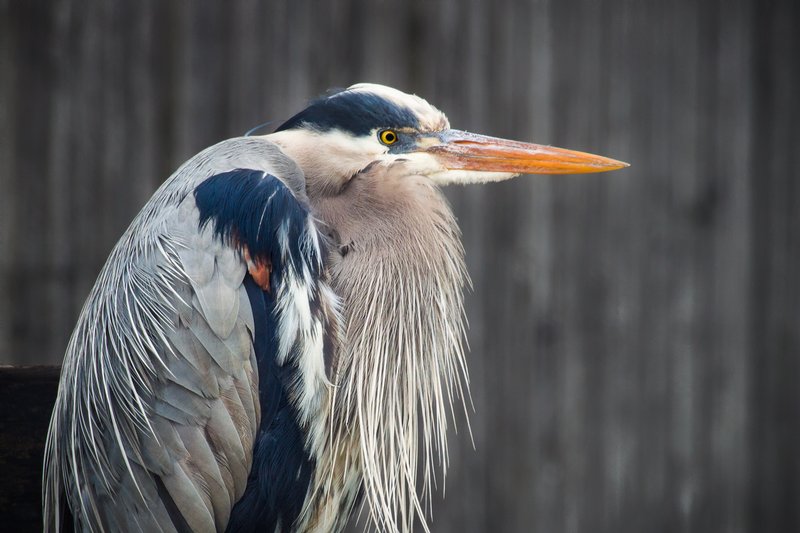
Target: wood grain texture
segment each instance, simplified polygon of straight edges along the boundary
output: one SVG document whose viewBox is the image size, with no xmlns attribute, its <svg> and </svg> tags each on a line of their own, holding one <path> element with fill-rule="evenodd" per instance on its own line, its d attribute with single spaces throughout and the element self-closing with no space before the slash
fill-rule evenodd
<svg viewBox="0 0 800 533">
<path fill-rule="evenodd" d="M 630 170 L 595 176 L 525 177 L 504 184 L 447 190 L 461 225 L 475 289 L 469 296 L 474 451 L 462 418 L 452 438 L 446 500 L 434 498 L 434 531 L 587 532 L 800 531 L 800 235 L 800 187 L 797 182 L 800 111 L 800 9 L 794 1 L 495 0 L 380 2 L 357 0 L 203 3 L 183 1 L 0 0 L 0 363 L 58 364 L 83 301 L 111 247 L 154 189 L 178 164 L 205 146 L 270 120 L 278 123 L 326 88 L 371 80 L 418 93 L 445 111 L 455 127 L 595 152 L 631 162 Z"/>
</svg>

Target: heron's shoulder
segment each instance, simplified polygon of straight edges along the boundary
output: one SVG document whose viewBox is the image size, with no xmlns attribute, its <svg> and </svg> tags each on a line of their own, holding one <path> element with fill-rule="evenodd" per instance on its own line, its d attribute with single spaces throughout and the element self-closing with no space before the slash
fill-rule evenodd
<svg viewBox="0 0 800 533">
<path fill-rule="evenodd" d="M 306 202 L 304 174 L 295 161 L 283 152 L 279 146 L 263 137 L 237 137 L 222 141 L 203 150 L 185 162 L 175 173 L 171 179 L 189 188 L 193 188 L 212 176 L 238 169 L 245 169 L 264 172 L 276 178 L 286 185 L 299 200 Z"/>
<path fill-rule="evenodd" d="M 169 230 L 176 220 L 183 217 L 186 200 L 191 199 L 193 204 L 196 190 L 212 179 L 216 185 L 221 192 L 226 181 L 215 178 L 222 175 L 231 177 L 230 185 L 243 173 L 263 176 L 275 189 L 285 189 L 300 207 L 309 205 L 305 190 L 305 177 L 299 166 L 274 143 L 261 137 L 239 137 L 224 140 L 201 151 L 188 159 L 173 172 L 152 195 L 134 219 L 118 244 L 120 246 L 130 246 L 150 243 Z"/>
</svg>

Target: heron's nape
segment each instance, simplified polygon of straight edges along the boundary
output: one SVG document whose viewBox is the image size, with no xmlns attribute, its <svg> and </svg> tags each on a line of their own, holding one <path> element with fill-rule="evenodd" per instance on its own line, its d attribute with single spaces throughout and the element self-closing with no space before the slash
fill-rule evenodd
<svg viewBox="0 0 800 533">
<path fill-rule="evenodd" d="M 439 465 L 442 479 L 446 468 L 448 411 L 469 393 L 464 347 L 463 289 L 469 282 L 457 223 L 439 187 L 446 184 L 497 181 L 523 173 L 561 174 L 615 170 L 627 164 L 590 154 L 452 130 L 445 115 L 419 97 L 379 85 L 360 84 L 314 101 L 270 134 L 229 139 L 204 150 L 183 164 L 150 199 L 114 248 L 86 302 L 67 349 L 46 448 L 43 497 L 46 531 L 57 531 L 67 520 L 82 531 L 340 531 L 361 501 L 372 526 L 383 531 L 409 531 L 417 519 L 427 531 L 426 512 Z"/>
</svg>

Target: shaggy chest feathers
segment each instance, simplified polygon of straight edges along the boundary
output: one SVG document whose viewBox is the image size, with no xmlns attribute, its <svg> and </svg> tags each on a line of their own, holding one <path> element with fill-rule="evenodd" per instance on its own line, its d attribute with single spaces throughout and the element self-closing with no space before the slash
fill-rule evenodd
<svg viewBox="0 0 800 533">
<path fill-rule="evenodd" d="M 366 512 L 379 528 L 390 531 L 411 530 L 416 515 L 424 521 L 423 510 L 430 499 L 437 461 L 444 472 L 448 463 L 446 441 L 447 419 L 454 397 L 464 398 L 467 376 L 463 348 L 463 288 L 468 281 L 456 220 L 440 192 L 423 178 L 405 176 L 392 182 L 393 176 L 383 167 L 381 175 L 369 173 L 355 177 L 341 195 L 313 202 L 318 217 L 325 223 L 334 242 L 327 266 L 331 286 L 342 302 L 343 325 L 342 340 L 337 357 L 326 427 L 329 437 L 312 479 L 308 513 L 297 522 L 318 523 L 320 532 L 345 525 L 337 522 L 363 493 Z M 391 196 L 391 204 L 375 206 Z M 396 189 L 387 196 L 386 187 Z M 380 218 L 368 214 L 381 212 Z"/>
</svg>

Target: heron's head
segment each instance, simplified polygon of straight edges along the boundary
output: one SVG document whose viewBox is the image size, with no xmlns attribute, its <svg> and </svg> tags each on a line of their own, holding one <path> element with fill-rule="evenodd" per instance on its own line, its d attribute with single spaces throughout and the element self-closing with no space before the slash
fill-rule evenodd
<svg viewBox="0 0 800 533">
<path fill-rule="evenodd" d="M 373 84 L 357 84 L 345 90 L 320 98 L 284 123 L 268 138 L 281 146 L 285 152 L 297 162 L 306 175 L 310 194 L 334 195 L 363 170 L 373 164 L 402 164 L 406 173 L 429 178 L 438 185 L 457 183 L 479 183 L 504 180 L 520 174 L 569 174 L 607 171 L 624 167 L 628 164 L 599 156 L 547 146 L 507 140 L 451 129 L 448 120 L 444 114 L 421 98 L 385 86 Z"/>
</svg>

